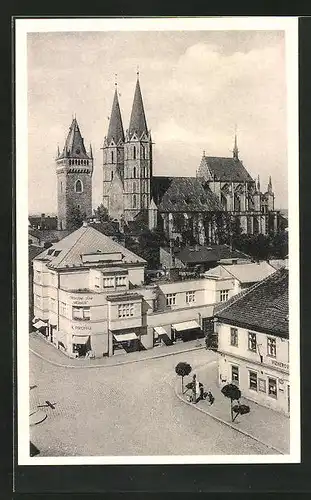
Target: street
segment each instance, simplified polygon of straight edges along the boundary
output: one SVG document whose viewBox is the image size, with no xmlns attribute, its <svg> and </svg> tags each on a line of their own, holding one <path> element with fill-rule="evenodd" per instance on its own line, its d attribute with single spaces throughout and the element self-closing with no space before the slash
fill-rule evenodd
<svg viewBox="0 0 311 500">
<path fill-rule="evenodd" d="M 180 361 L 187 361 L 192 366 L 193 372 L 202 365 L 215 362 L 216 356 L 212 351 L 200 350 L 121 366 L 101 368 L 84 368 L 78 369 L 55 366 L 30 353 L 30 410 L 49 401 L 54 408 L 48 404 L 44 409 L 47 414 L 46 421 L 30 427 L 30 440 L 39 448 L 41 457 L 46 456 L 169 455 L 250 454 L 268 454 L 273 452 L 268 448 L 212 419 L 177 399 L 174 392 L 176 381 L 175 366 Z"/>
</svg>

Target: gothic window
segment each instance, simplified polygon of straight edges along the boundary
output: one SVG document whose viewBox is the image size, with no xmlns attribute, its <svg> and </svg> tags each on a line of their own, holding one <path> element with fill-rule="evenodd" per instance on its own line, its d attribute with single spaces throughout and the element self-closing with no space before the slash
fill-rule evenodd
<svg viewBox="0 0 311 500">
<path fill-rule="evenodd" d="M 136 192 L 137 190 L 136 182 L 133 181 L 133 186 L 132 184 L 133 188 L 133 192 Z"/>
<path fill-rule="evenodd" d="M 87 160 L 87 165 L 89 165 L 89 160 Z"/>
<path fill-rule="evenodd" d="M 137 201 L 135 193 L 133 196 L 133 208 L 136 208 L 137 204 Z"/>
<path fill-rule="evenodd" d="M 145 159 L 145 150 L 144 146 L 141 146 L 141 155 L 142 159 Z"/>
<path fill-rule="evenodd" d="M 226 196 L 222 193 L 221 194 L 221 204 L 224 210 L 227 211 L 227 200 Z"/>
<path fill-rule="evenodd" d="M 60 185 L 60 191 L 62 194 L 63 190 L 63 183 L 61 180 Z"/>
<path fill-rule="evenodd" d="M 69 160 L 69 166 L 71 166 L 71 160 Z"/>
<path fill-rule="evenodd" d="M 113 179 L 113 171 L 111 171 L 111 182 Z"/>
<path fill-rule="evenodd" d="M 114 163 L 114 153 L 115 152 L 111 151 L 111 163 Z"/>
<path fill-rule="evenodd" d="M 240 199 L 238 195 L 236 193 L 234 196 L 234 210 L 236 211 L 240 211 L 241 208 L 240 203 Z"/>
<path fill-rule="evenodd" d="M 136 168 L 134 165 L 133 172 L 133 177 L 136 178 Z M 134 147 L 134 152 L 135 150 L 135 145 Z"/>
<path fill-rule="evenodd" d="M 134 146 L 133 149 L 133 158 L 135 161 L 136 157 L 136 146 Z"/>
<path fill-rule="evenodd" d="M 80 179 L 78 179 L 75 184 L 75 192 L 80 193 L 84 192 L 83 191 L 83 185 Z"/>
</svg>

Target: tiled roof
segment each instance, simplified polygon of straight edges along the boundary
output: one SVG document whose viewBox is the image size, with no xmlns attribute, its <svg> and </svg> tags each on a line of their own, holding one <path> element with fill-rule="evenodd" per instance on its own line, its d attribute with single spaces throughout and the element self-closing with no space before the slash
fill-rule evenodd
<svg viewBox="0 0 311 500">
<path fill-rule="evenodd" d="M 116 144 L 120 141 L 124 142 L 124 133 L 122 121 L 120 108 L 118 98 L 118 92 L 116 87 L 115 91 L 113 103 L 109 122 L 109 126 L 107 136 L 107 141 L 109 142 L 113 139 Z"/>
<path fill-rule="evenodd" d="M 148 134 L 147 126 L 144 109 L 139 80 L 137 79 L 134 97 L 133 103 L 130 120 L 129 129 L 128 131 L 131 136 L 135 132 L 139 137 L 144 133 Z"/>
<path fill-rule="evenodd" d="M 202 246 L 178 248 L 174 249 L 174 256 L 178 259 L 185 263 L 193 263 L 213 262 L 217 262 L 223 259 L 241 259 L 245 260 L 250 258 L 243 253 L 236 250 L 231 250 L 228 245 L 222 244 L 224 245 L 218 245 Z M 165 249 L 169 252 L 169 248 Z"/>
<path fill-rule="evenodd" d="M 251 262 L 240 264 L 232 264 L 226 265 L 222 264 L 213 269 L 210 270 L 205 273 L 206 276 L 224 278 L 228 278 L 233 277 L 241 283 L 255 283 L 262 280 L 266 278 L 275 272 L 275 268 L 266 262 L 262 261 L 258 263 Z"/>
<path fill-rule="evenodd" d="M 250 288 L 240 298 L 234 297 L 231 303 L 228 302 L 221 311 L 217 312 L 217 317 L 220 321 L 239 326 L 244 326 L 256 331 L 271 333 L 277 336 L 288 337 L 289 333 L 288 326 L 288 314 L 289 310 L 288 297 L 288 270 L 283 268 L 275 272 L 264 280 Z"/>
<path fill-rule="evenodd" d="M 212 175 L 214 175 L 216 180 L 241 182 L 246 181 L 254 181 L 251 177 L 240 160 L 235 160 L 234 158 L 205 156 L 202 160 L 199 170 L 200 174 L 207 177 L 208 169 Z"/>
<path fill-rule="evenodd" d="M 217 197 L 212 192 L 209 188 L 204 189 L 201 181 L 194 177 L 153 177 L 152 184 L 153 196 L 158 206 L 159 211 L 167 212 L 216 211 L 222 210 Z"/>
<path fill-rule="evenodd" d="M 122 263 L 139 263 L 146 264 L 145 260 L 130 251 L 104 234 L 89 226 L 82 226 L 57 243 L 40 255 L 41 260 L 43 257 L 49 261 L 49 267 L 56 269 L 80 267 L 89 267 L 90 264 L 83 264 L 82 259 L 82 254 L 95 253 L 99 251 L 103 253 L 112 253 L 117 252 L 122 254 Z M 51 254 L 52 249 L 56 250 L 56 255 Z"/>
</svg>

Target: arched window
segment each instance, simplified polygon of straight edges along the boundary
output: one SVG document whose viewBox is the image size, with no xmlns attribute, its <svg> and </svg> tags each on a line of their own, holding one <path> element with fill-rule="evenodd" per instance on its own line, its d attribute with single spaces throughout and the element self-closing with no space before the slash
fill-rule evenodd
<svg viewBox="0 0 311 500">
<path fill-rule="evenodd" d="M 136 146 L 134 146 L 133 149 L 133 159 L 136 159 Z"/>
<path fill-rule="evenodd" d="M 111 163 L 114 163 L 114 153 L 115 152 L 111 151 Z"/>
<path fill-rule="evenodd" d="M 136 178 L 136 168 L 134 165 L 133 170 L 133 177 Z"/>
<path fill-rule="evenodd" d="M 84 192 L 83 191 L 83 185 L 80 179 L 78 179 L 75 184 L 75 192 L 80 193 Z"/>
<path fill-rule="evenodd" d="M 71 160 L 69 160 L 69 166 L 71 166 Z"/>
<path fill-rule="evenodd" d="M 89 165 L 89 160 L 87 160 L 87 165 Z"/>
<path fill-rule="evenodd" d="M 133 208 L 136 208 L 137 202 L 136 196 L 134 193 L 133 198 Z"/>
<path fill-rule="evenodd" d="M 136 192 L 137 191 L 136 182 L 133 182 L 132 186 L 133 192 Z"/>
<path fill-rule="evenodd" d="M 113 171 L 111 171 L 111 180 L 113 180 Z"/>
</svg>

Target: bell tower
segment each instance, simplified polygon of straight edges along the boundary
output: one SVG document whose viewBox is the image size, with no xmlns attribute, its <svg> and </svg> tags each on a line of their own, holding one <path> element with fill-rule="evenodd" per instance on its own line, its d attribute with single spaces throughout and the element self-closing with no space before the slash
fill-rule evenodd
<svg viewBox="0 0 311 500">
<path fill-rule="evenodd" d="M 148 131 L 139 79 L 139 74 L 137 71 L 137 79 L 129 127 L 126 132 L 124 150 L 124 216 L 126 221 L 133 220 L 138 213 L 143 212 L 146 214 L 146 220 L 148 220 L 148 210 L 150 205 L 151 199 L 152 159 L 152 142 L 150 130 Z"/>
<path fill-rule="evenodd" d="M 87 152 L 84 143 L 76 118 L 73 118 L 64 147 L 61 153 L 58 149 L 56 161 L 57 187 L 58 215 L 58 229 L 69 229 L 73 214 L 79 214 L 81 219 L 92 216 L 92 185 L 93 163 L 93 156 L 91 146 L 89 152 Z"/>
</svg>

